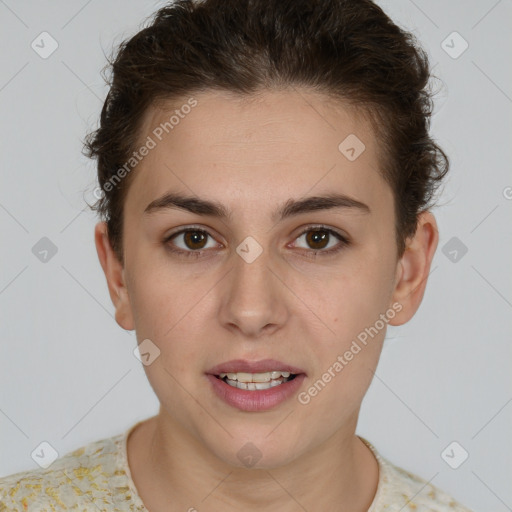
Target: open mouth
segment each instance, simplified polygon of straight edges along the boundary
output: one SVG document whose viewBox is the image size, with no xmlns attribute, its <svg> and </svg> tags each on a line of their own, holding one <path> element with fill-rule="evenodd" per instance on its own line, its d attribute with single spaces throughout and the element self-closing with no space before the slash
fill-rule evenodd
<svg viewBox="0 0 512 512">
<path fill-rule="evenodd" d="M 273 409 L 294 396 L 302 385 L 306 377 L 306 373 L 300 369 L 278 361 L 268 360 L 251 365 L 239 360 L 223 364 L 211 369 L 206 375 L 212 386 L 212 390 L 218 397 L 229 405 L 243 411 L 252 412 L 259 412 Z M 246 370 L 251 371 L 255 373 L 250 373 Z"/>
<path fill-rule="evenodd" d="M 258 373 L 253 374 L 247 373 L 222 373 L 215 376 L 220 380 L 231 386 L 239 389 L 253 391 L 269 389 L 290 381 L 294 379 L 297 375 L 289 372 L 283 372 L 278 371 L 274 372 Z"/>
</svg>

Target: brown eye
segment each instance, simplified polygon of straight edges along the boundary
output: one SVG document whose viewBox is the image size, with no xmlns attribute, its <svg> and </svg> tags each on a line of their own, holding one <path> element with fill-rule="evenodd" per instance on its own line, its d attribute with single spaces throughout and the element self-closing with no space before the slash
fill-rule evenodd
<svg viewBox="0 0 512 512">
<path fill-rule="evenodd" d="M 196 257 L 200 257 L 206 253 L 206 249 L 215 248 L 216 244 L 212 236 L 205 230 L 188 228 L 190 229 L 185 229 L 168 236 L 163 242 L 168 250 L 179 255 Z"/>
<path fill-rule="evenodd" d="M 184 242 L 188 249 L 203 249 L 206 241 L 209 235 L 201 231 L 188 231 L 184 233 Z"/>
<path fill-rule="evenodd" d="M 314 257 L 319 256 L 325 256 L 334 254 L 340 251 L 345 247 L 349 246 L 350 244 L 349 240 L 334 230 L 321 226 L 316 227 L 311 227 L 303 231 L 296 240 L 303 238 L 306 246 L 300 247 L 305 250 L 306 255 Z"/>
<path fill-rule="evenodd" d="M 312 249 L 324 249 L 329 241 L 330 235 L 327 230 L 311 230 L 306 233 L 306 240 L 309 245 Z"/>
</svg>

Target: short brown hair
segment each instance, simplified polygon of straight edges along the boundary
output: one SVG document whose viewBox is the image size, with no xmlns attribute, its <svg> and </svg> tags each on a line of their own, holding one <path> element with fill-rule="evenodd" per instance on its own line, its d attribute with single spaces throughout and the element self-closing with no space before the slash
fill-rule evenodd
<svg viewBox="0 0 512 512">
<path fill-rule="evenodd" d="M 428 56 L 412 35 L 395 25 L 379 6 L 368 0 L 177 0 L 156 11 L 148 26 L 120 44 L 115 57 L 107 63 L 113 73 L 107 81 L 110 87 L 101 114 L 99 128 L 85 136 L 84 155 L 97 159 L 98 181 L 104 193 L 92 207 L 107 223 L 109 241 L 122 264 L 123 205 L 133 172 L 114 187 L 105 187 L 106 183 L 128 160 L 136 147 L 143 113 L 159 100 L 175 100 L 200 91 L 226 90 L 245 95 L 294 85 L 305 87 L 356 107 L 369 116 L 382 152 L 381 173 L 393 191 L 397 251 L 400 258 L 406 248 L 406 239 L 415 234 L 419 212 L 430 208 L 437 187 L 449 169 L 448 157 L 429 135 L 430 121 L 433 109 Z"/>
</svg>

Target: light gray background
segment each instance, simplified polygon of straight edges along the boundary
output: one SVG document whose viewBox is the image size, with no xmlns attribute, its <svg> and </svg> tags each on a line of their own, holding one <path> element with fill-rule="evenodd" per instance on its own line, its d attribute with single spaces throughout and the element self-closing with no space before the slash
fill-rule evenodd
<svg viewBox="0 0 512 512">
<path fill-rule="evenodd" d="M 2 63 L 0 72 L 1 146 L 0 224 L 1 228 L 0 301 L 0 476 L 38 467 L 29 454 L 43 441 L 48 441 L 61 455 L 86 443 L 122 432 L 135 422 L 158 412 L 157 400 L 133 351 L 136 345 L 135 335 L 121 329 L 113 319 L 113 309 L 93 242 L 94 217 L 82 199 L 94 200 L 92 192 L 96 185 L 94 164 L 81 155 L 81 138 L 95 126 L 107 90 L 99 73 L 112 46 L 134 33 L 161 2 L 108 0 L 43 2 L 0 0 L 0 36 Z M 390 327 L 378 370 L 363 404 L 358 431 L 394 463 L 427 479 L 476 511 L 512 511 L 512 445 L 510 438 L 512 411 L 511 361 L 512 249 L 510 218 L 512 203 L 511 147 L 512 75 L 510 64 L 512 1 L 387 0 L 379 2 L 397 23 L 416 34 L 431 57 L 435 73 L 445 84 L 438 97 L 431 131 L 451 158 L 452 169 L 440 198 L 443 207 L 433 210 L 439 223 L 440 241 L 423 304 L 414 319 L 403 327 Z M 451 469 L 439 454 L 455 439 L 470 455 L 458 469 Z M 45 30 L 59 43 L 56 51 L 45 60 L 30 47 L 33 40 Z M 469 43 L 469 48 L 455 60 L 440 45 L 455 30 Z M 59 251 L 44 264 L 31 251 L 40 238 L 49 237 Z M 454 263 L 441 250 L 455 236 L 469 251 Z M 461 43 L 447 39 L 456 52 Z"/>
</svg>

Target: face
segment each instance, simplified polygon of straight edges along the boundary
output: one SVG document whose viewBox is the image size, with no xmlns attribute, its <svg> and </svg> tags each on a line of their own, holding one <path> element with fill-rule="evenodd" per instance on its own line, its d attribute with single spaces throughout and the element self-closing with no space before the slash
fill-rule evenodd
<svg viewBox="0 0 512 512">
<path fill-rule="evenodd" d="M 226 93 L 210 92 L 194 95 L 197 104 L 159 140 L 154 131 L 181 106 L 175 102 L 166 110 L 152 108 L 146 112 L 140 139 L 144 143 L 149 135 L 156 144 L 137 166 L 125 201 L 123 245 L 125 260 L 123 269 L 113 258 L 108 246 L 101 257 L 116 308 L 116 319 L 124 329 L 135 329 L 138 342 L 149 341 L 156 359 L 143 368 L 161 404 L 160 419 L 172 430 L 186 432 L 206 451 L 229 465 L 242 466 L 239 450 L 251 442 L 261 455 L 257 467 L 281 467 L 320 447 L 334 435 L 344 438 L 353 434 L 360 405 L 376 368 L 387 326 L 406 322 L 418 307 L 424 289 L 420 284 L 437 244 L 433 234 L 416 260 L 408 253 L 398 262 L 395 243 L 393 194 L 379 172 L 379 148 L 368 123 L 358 112 L 310 92 L 266 92 L 248 100 Z M 230 402 L 220 397 L 209 373 L 216 365 L 233 360 L 258 361 L 270 358 L 298 369 L 297 383 L 280 384 L 293 390 L 285 397 L 270 394 L 258 402 L 238 396 Z M 212 202 L 223 210 L 184 208 L 162 199 L 167 193 Z M 333 195 L 346 196 L 342 203 L 318 199 Z M 315 196 L 316 203 L 304 201 Z"/>
</svg>

